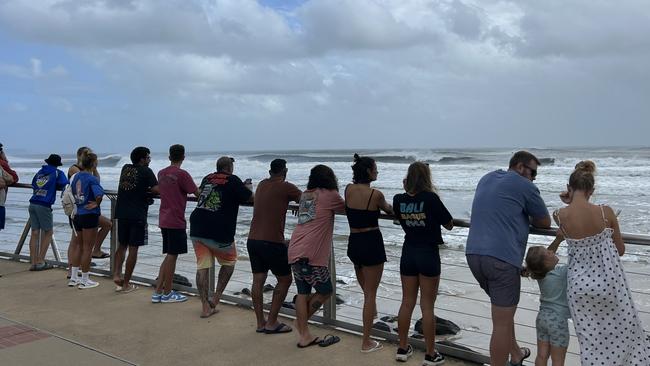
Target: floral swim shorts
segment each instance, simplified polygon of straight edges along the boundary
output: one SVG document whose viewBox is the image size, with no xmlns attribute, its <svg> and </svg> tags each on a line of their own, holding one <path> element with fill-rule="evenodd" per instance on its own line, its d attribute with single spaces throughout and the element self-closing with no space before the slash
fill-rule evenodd
<svg viewBox="0 0 650 366">
<path fill-rule="evenodd" d="M 554 311 L 547 309 L 540 309 L 536 319 L 536 325 L 537 339 L 540 341 L 549 342 L 551 346 L 564 348 L 568 347 L 570 335 L 568 325 L 568 320 L 558 314 Z"/>
</svg>

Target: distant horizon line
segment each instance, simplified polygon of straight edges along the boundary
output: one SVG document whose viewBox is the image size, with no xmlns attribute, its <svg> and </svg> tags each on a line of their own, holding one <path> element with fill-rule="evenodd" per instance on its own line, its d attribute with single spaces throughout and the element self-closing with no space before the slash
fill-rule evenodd
<svg viewBox="0 0 650 366">
<path fill-rule="evenodd" d="M 552 146 L 543 147 L 539 146 L 531 147 L 518 146 L 504 147 L 441 147 L 437 148 L 429 147 L 413 147 L 357 148 L 324 148 L 308 149 L 304 148 L 286 149 L 273 148 L 269 149 L 243 149 L 221 150 L 187 150 L 187 145 L 183 145 L 186 147 L 186 153 L 195 155 L 212 154 L 230 154 L 253 153 L 297 153 L 346 152 L 367 152 L 400 151 L 482 151 L 489 150 L 506 151 L 510 150 L 514 151 L 523 150 L 537 151 L 552 150 L 576 150 L 583 151 L 591 149 L 648 149 L 650 146 L 636 145 L 623 146 L 621 145 L 606 145 L 600 146 L 596 145 Z M 28 152 L 27 149 L 21 148 L 14 149 L 5 145 L 5 151 L 9 157 L 14 156 L 40 156 L 40 154 L 57 154 L 58 152 L 46 151 Z M 130 151 L 115 151 L 109 152 L 95 151 L 100 155 L 104 156 L 130 154 Z M 155 150 L 151 149 L 151 154 L 167 154 L 168 150 Z M 74 155 L 74 149 L 73 152 L 66 154 L 59 154 L 63 156 Z"/>
</svg>

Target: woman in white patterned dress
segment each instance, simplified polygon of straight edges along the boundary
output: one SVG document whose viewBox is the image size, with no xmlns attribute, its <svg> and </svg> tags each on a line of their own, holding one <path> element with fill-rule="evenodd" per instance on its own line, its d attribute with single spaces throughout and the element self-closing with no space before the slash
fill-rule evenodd
<svg viewBox="0 0 650 366">
<path fill-rule="evenodd" d="M 589 200 L 594 191 L 594 182 L 595 164 L 590 161 L 579 162 L 570 177 L 566 192 L 561 195 L 562 200 L 569 206 L 558 210 L 553 215 L 560 229 L 559 235 L 563 235 L 567 242 L 569 251 L 568 276 L 568 296 L 570 309 L 580 346 L 582 365 L 605 365 L 609 366 L 638 365 L 650 365 L 650 344 L 646 338 L 631 295 L 620 258 L 625 250 L 616 215 L 610 207 L 591 204 Z"/>
</svg>

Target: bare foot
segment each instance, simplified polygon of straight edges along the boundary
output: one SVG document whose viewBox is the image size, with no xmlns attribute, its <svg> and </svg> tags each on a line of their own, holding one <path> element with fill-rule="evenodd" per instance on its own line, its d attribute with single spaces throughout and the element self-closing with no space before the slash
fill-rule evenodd
<svg viewBox="0 0 650 366">
<path fill-rule="evenodd" d="M 113 280 L 116 285 L 120 287 L 123 287 L 124 283 L 124 280 L 118 277 L 114 277 Z"/>
<path fill-rule="evenodd" d="M 217 314 L 220 311 L 218 310 L 213 308 L 209 308 L 211 309 L 207 312 L 202 312 L 202 315 L 201 313 L 200 318 L 208 318 L 212 316 L 213 315 Z"/>
</svg>

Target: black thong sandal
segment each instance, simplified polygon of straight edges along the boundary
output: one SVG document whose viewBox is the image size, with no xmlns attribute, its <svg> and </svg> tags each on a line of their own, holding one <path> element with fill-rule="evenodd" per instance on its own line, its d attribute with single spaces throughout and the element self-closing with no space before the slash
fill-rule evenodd
<svg viewBox="0 0 650 366">
<path fill-rule="evenodd" d="M 275 334 L 288 333 L 292 331 L 292 328 L 283 323 L 279 323 L 274 329 L 265 329 L 262 331 L 266 334 Z"/>
<path fill-rule="evenodd" d="M 306 348 L 314 345 L 319 344 L 322 342 L 319 337 L 315 337 L 311 342 L 306 345 L 302 345 L 299 343 L 296 344 L 298 348 Z"/>
<path fill-rule="evenodd" d="M 340 337 L 336 336 L 337 335 L 327 334 L 319 344 L 320 347 L 327 347 L 337 343 L 341 340 Z"/>
<path fill-rule="evenodd" d="M 529 348 L 525 347 L 521 347 L 520 349 L 522 353 L 522 358 L 519 363 L 512 363 L 510 360 L 509 365 L 512 366 L 523 366 L 523 362 L 529 357 L 531 356 L 531 352 Z"/>
</svg>

